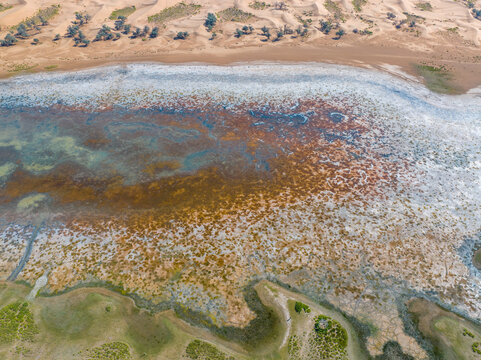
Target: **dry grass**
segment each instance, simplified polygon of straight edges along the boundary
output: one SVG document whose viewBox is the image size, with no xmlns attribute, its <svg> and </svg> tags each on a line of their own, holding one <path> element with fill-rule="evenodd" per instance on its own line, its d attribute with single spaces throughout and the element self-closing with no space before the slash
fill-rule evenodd
<svg viewBox="0 0 481 360">
<path fill-rule="evenodd" d="M 224 21 L 228 21 L 239 22 L 243 23 L 246 22 L 253 17 L 253 14 L 246 12 L 234 7 L 232 7 L 221 11 L 217 14 L 220 19 Z"/>
</svg>

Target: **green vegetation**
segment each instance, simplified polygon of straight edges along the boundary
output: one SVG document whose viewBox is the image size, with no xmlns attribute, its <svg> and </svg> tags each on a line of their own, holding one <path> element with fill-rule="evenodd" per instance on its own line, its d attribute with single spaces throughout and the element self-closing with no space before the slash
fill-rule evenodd
<svg viewBox="0 0 481 360">
<path fill-rule="evenodd" d="M 50 5 L 52 6 L 38 10 L 36 14 L 35 15 L 31 17 L 26 19 L 16 26 L 17 27 L 21 25 L 21 24 L 25 25 L 29 28 L 35 26 L 42 25 L 46 25 L 48 24 L 48 20 L 50 20 L 58 14 L 60 9 L 60 5 Z"/>
<path fill-rule="evenodd" d="M 156 14 L 148 17 L 148 21 L 154 23 L 159 23 L 157 24 L 165 23 L 169 21 L 196 14 L 200 9 L 202 5 L 192 4 L 186 4 L 182 2 L 171 7 L 167 8 Z"/>
<path fill-rule="evenodd" d="M 250 3 L 249 6 L 251 8 L 257 10 L 263 10 L 266 8 L 271 6 L 272 5 L 265 3 L 267 2 L 261 1 L 255 0 L 255 1 Z"/>
<path fill-rule="evenodd" d="M 318 353 L 325 359 L 339 359 L 347 357 L 347 352 L 346 350 L 348 342 L 348 336 L 347 331 L 343 328 L 339 322 L 327 316 L 319 315 L 316 319 L 314 329 L 316 335 L 315 338 Z"/>
<path fill-rule="evenodd" d="M 127 7 L 120 9 L 114 10 L 109 17 L 110 20 L 115 20 L 119 18 L 120 16 L 127 17 L 129 16 L 136 11 L 136 7 L 134 6 L 129 6 L 131 7 Z"/>
<path fill-rule="evenodd" d="M 443 65 L 439 67 L 428 65 L 423 64 L 421 65 L 416 65 L 416 69 L 419 75 L 423 77 L 425 81 L 427 88 L 434 92 L 446 94 L 454 94 L 459 92 L 455 86 L 451 82 L 451 75 Z"/>
<path fill-rule="evenodd" d="M 97 347 L 93 348 L 81 353 L 82 356 L 89 360 L 127 360 L 131 359 L 130 349 L 128 345 L 122 342 L 110 342 Z"/>
<path fill-rule="evenodd" d="M 49 66 L 45 66 L 44 69 L 48 71 L 56 69 L 58 66 L 59 65 L 47 65 Z"/>
<path fill-rule="evenodd" d="M 416 4 L 416 6 L 417 8 L 423 11 L 432 11 L 432 5 L 428 2 L 420 2 Z"/>
<path fill-rule="evenodd" d="M 363 7 L 366 3 L 367 5 L 367 0 L 352 0 L 352 3 L 354 8 L 356 12 L 361 12 L 362 10 L 362 5 Z"/>
<path fill-rule="evenodd" d="M 333 14 L 335 19 L 338 20 L 343 20 L 343 16 L 341 8 L 335 2 L 331 0 L 326 0 L 324 3 L 324 7 L 332 14 Z"/>
<path fill-rule="evenodd" d="M 303 311 L 307 313 L 310 313 L 311 311 L 310 307 L 307 305 L 301 302 L 296 301 L 294 308 L 297 313 L 301 313 Z"/>
<path fill-rule="evenodd" d="M 463 336 L 468 336 L 472 338 L 476 337 L 475 336 L 472 332 L 465 328 L 463 330 Z"/>
<path fill-rule="evenodd" d="M 9 66 L 8 72 L 17 72 L 28 71 L 36 67 L 38 65 L 31 65 L 24 63 L 20 63 L 22 64 L 14 64 Z"/>
<path fill-rule="evenodd" d="M 26 302 L 17 301 L 0 309 L 0 343 L 7 344 L 16 340 L 27 341 L 33 341 L 35 336 L 39 331 L 37 326 L 34 322 L 33 316 L 29 308 L 29 304 Z"/>
<path fill-rule="evenodd" d="M 288 353 L 289 359 L 299 359 L 300 357 L 301 349 L 299 336 L 295 335 L 293 335 L 289 337 L 288 344 Z"/>
<path fill-rule="evenodd" d="M 234 358 L 226 355 L 226 354 L 218 349 L 214 346 L 206 342 L 205 342 L 199 340 L 195 340 L 190 342 L 186 349 L 186 354 L 189 359 L 198 360 L 196 359 L 203 360 L 234 360 Z"/>
<path fill-rule="evenodd" d="M 228 8 L 221 11 L 217 14 L 218 18 L 224 21 L 225 21 L 242 22 L 240 23 L 247 22 L 253 16 L 252 14 L 241 10 L 234 7 L 230 7 L 232 8 Z"/>
<path fill-rule="evenodd" d="M 204 25 L 208 31 L 211 31 L 215 26 L 217 22 L 217 17 L 212 13 L 208 13 L 207 17 L 204 23 Z"/>
<path fill-rule="evenodd" d="M 0 3 L 0 12 L 6 11 L 7 10 L 13 7 L 13 5 Z"/>
<path fill-rule="evenodd" d="M 183 40 L 187 39 L 188 36 L 189 38 L 189 33 L 187 32 L 178 32 L 176 36 L 175 35 L 174 40 Z"/>
<path fill-rule="evenodd" d="M 476 342 L 472 344 L 472 351 L 478 354 L 481 354 L 481 344 L 480 342 Z"/>
</svg>

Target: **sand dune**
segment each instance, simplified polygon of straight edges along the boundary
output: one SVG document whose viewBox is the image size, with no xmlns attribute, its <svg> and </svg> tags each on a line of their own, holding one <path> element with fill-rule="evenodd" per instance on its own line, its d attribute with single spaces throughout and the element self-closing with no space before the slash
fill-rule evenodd
<svg viewBox="0 0 481 360">
<path fill-rule="evenodd" d="M 165 21 L 161 24 L 149 23 L 148 17 L 177 4 L 177 0 L 88 0 L 62 2 L 59 14 L 49 20 L 49 24 L 31 32 L 31 38 L 38 38 L 40 43 L 34 46 L 29 39 L 19 41 L 15 46 L 0 48 L 0 75 L 8 74 L 11 67 L 20 64 L 26 64 L 40 70 L 47 66 L 65 69 L 109 62 L 133 60 L 165 60 L 169 56 L 179 61 L 207 61 L 211 58 L 222 58 L 237 62 L 240 49 L 244 49 L 251 54 L 249 60 L 263 60 L 262 56 L 257 58 L 254 53 L 267 53 L 267 49 L 277 49 L 278 59 L 269 55 L 269 60 L 290 60 L 300 48 L 302 53 L 309 54 L 308 49 L 317 49 L 316 56 L 306 56 L 304 60 L 329 61 L 345 63 L 369 63 L 373 53 L 378 53 L 379 60 L 373 63 L 389 63 L 403 67 L 409 73 L 409 63 L 426 62 L 448 65 L 456 71 L 467 66 L 481 71 L 480 45 L 481 41 L 481 21 L 474 18 L 471 10 L 465 1 L 456 2 L 445 0 L 339 0 L 286 0 L 284 9 L 280 10 L 275 5 L 275 1 L 267 1 L 265 7 L 252 5 L 252 0 L 199 0 L 195 3 L 202 6 L 195 14 Z M 72 38 L 63 38 L 56 42 L 51 41 L 56 34 L 64 35 L 67 28 L 75 18 L 75 12 L 88 13 L 93 19 L 80 30 L 92 41 L 103 24 L 113 27 L 114 21 L 109 19 L 112 11 L 133 5 L 137 9 L 127 18 L 132 27 L 159 26 L 160 32 L 157 38 L 132 39 L 124 34 L 118 41 L 106 41 L 94 42 L 87 47 L 75 47 Z M 0 13 L 1 38 L 22 21 L 32 16 L 38 11 L 56 3 L 51 0 L 2 0 L 2 4 L 9 4 L 14 7 Z M 208 12 L 217 13 L 232 6 L 252 15 L 248 20 L 241 22 L 219 20 L 213 30 L 216 34 L 215 39 L 205 28 L 203 24 Z M 286 26 L 293 30 L 305 23 L 309 32 L 304 37 L 287 34 L 278 41 L 274 41 L 278 32 Z M 235 30 L 245 25 L 252 25 L 256 30 L 250 35 L 235 38 Z M 332 22 L 334 29 L 327 35 L 320 31 L 319 20 Z M 173 38 L 180 31 L 187 31 L 190 35 L 188 39 L 177 41 Z M 263 26 L 269 27 L 272 35 L 268 42 L 260 33 Z M 323 55 L 343 48 L 352 49 L 335 56 Z M 481 79 L 473 83 L 472 75 L 463 74 L 460 78 L 471 78 L 469 86 L 478 85 Z M 341 28 L 347 34 L 337 41 L 335 33 Z M 387 17 L 388 11 L 395 15 L 394 20 Z M 409 23 L 414 19 L 416 24 L 410 27 Z M 403 20 L 404 24 L 395 28 Z M 475 8 L 481 7 L 475 3 Z"/>
</svg>

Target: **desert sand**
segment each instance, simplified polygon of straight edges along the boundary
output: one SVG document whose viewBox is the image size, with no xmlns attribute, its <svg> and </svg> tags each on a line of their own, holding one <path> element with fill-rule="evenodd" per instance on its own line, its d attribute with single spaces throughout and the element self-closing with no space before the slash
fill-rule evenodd
<svg viewBox="0 0 481 360">
<path fill-rule="evenodd" d="M 4 77 L 26 71 L 69 70 L 122 62 L 155 61 L 171 63 L 198 62 L 220 64 L 251 61 L 315 61 L 381 68 L 396 72 L 394 65 L 411 75 L 418 76 L 416 65 L 442 66 L 451 73 L 453 83 L 461 92 L 481 85 L 481 20 L 475 18 L 472 9 L 481 7 L 475 2 L 440 0 L 388 0 L 352 1 L 286 0 L 281 7 L 274 1 L 256 4 L 250 0 L 223 1 L 217 0 L 199 0 L 194 3 L 200 6 L 193 15 L 167 19 L 161 23 L 149 22 L 148 17 L 178 4 L 176 0 L 141 1 L 137 0 L 62 1 L 57 15 L 48 20 L 48 24 L 30 30 L 28 39 L 20 39 L 14 46 L 0 47 L 0 76 Z M 103 24 L 114 27 L 114 20 L 109 19 L 113 11 L 135 5 L 135 10 L 126 21 L 132 28 L 159 27 L 159 37 L 153 38 L 148 36 L 132 39 L 130 35 L 121 35 L 120 39 L 92 42 L 87 47 L 76 46 L 72 38 L 65 37 L 67 28 L 75 21 L 75 13 L 90 14 L 91 20 L 80 29 L 92 41 Z M 0 35 L 2 39 L 22 22 L 58 2 L 47 0 L 1 0 L 5 10 L 0 12 Z M 227 8 L 235 8 L 251 15 L 231 22 L 218 14 Z M 307 35 L 286 34 L 276 42 L 277 32 L 286 26 L 295 31 L 301 24 L 306 24 Z M 208 13 L 216 13 L 219 18 L 211 32 L 203 24 Z M 252 34 L 236 37 L 235 30 L 249 24 L 254 28 Z M 320 20 L 332 22 L 334 29 L 327 35 L 321 31 Z M 187 31 L 191 35 L 185 40 L 174 40 L 178 31 Z M 268 26 L 272 35 L 268 41 L 260 29 Z M 346 34 L 337 40 L 336 32 L 343 29 Z M 52 41 L 56 34 L 60 34 L 60 40 Z M 33 38 L 38 39 L 38 44 L 33 44 Z"/>
</svg>

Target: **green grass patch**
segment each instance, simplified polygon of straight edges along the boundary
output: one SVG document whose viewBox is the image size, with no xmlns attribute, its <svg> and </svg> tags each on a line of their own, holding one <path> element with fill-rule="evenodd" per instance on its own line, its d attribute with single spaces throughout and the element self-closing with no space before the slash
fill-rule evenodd
<svg viewBox="0 0 481 360">
<path fill-rule="evenodd" d="M 352 0 L 352 4 L 356 12 L 360 12 L 362 11 L 362 7 L 367 4 L 367 0 Z"/>
<path fill-rule="evenodd" d="M 215 346 L 203 341 L 198 340 L 194 340 L 187 345 L 186 351 L 186 355 L 189 359 L 198 360 L 196 359 L 202 360 L 206 359 L 211 360 L 234 360 L 234 358 L 227 355 L 223 352 L 216 348 Z"/>
<path fill-rule="evenodd" d="M 49 66 L 45 66 L 44 69 L 48 71 L 54 70 L 54 69 L 58 68 L 58 65 L 47 65 Z"/>
<path fill-rule="evenodd" d="M 122 342 L 110 342 L 94 348 L 81 352 L 81 356 L 87 360 L 128 360 L 132 358 L 130 353 L 130 349 L 128 345 Z"/>
<path fill-rule="evenodd" d="M 13 5 L 0 3 L 0 12 L 6 11 L 7 10 L 13 7 Z"/>
<path fill-rule="evenodd" d="M 455 94 L 460 92 L 452 83 L 452 76 L 447 70 L 444 66 L 439 67 L 428 65 L 422 64 L 424 65 L 416 65 L 416 69 L 419 75 L 423 77 L 427 88 L 434 92 L 445 94 Z"/>
<path fill-rule="evenodd" d="M 181 2 L 171 7 L 167 8 L 156 14 L 148 17 L 148 22 L 153 23 L 161 24 L 173 20 L 185 17 L 194 15 L 200 11 L 201 5 L 193 4 L 188 4 Z"/>
<path fill-rule="evenodd" d="M 422 11 L 432 11 L 432 5 L 428 2 L 420 2 L 416 4 L 416 8 L 420 9 Z"/>
<path fill-rule="evenodd" d="M 173 335 L 163 321 L 155 321 L 154 317 L 147 312 L 138 310 L 136 307 L 131 314 L 127 317 L 125 319 L 128 325 L 126 336 L 128 341 L 136 351 L 136 352 L 140 354 L 155 355 L 161 352 L 165 345 L 169 343 L 173 339 Z"/>
<path fill-rule="evenodd" d="M 33 341 L 35 336 L 39 331 L 37 326 L 34 321 L 33 316 L 30 310 L 28 302 L 17 301 L 0 309 L 0 343 L 7 344 L 11 343 L 16 340 L 27 341 Z"/>
<path fill-rule="evenodd" d="M 219 18 L 224 21 L 230 21 L 244 23 L 246 22 L 253 17 L 253 14 L 244 11 L 234 7 L 230 7 L 232 8 L 228 8 L 221 11 L 217 14 L 218 18 Z"/>
<path fill-rule="evenodd" d="M 447 344 L 457 357 L 455 358 L 465 358 L 462 356 L 468 354 L 471 350 L 475 352 L 475 344 L 477 343 L 472 340 L 476 338 L 479 339 L 480 334 L 472 328 L 469 329 L 463 326 L 462 322 L 450 317 L 442 316 L 433 321 L 433 327 L 437 333 L 441 333 L 448 342 Z M 481 346 L 478 346 L 479 352 L 481 355 Z"/>
<path fill-rule="evenodd" d="M 265 3 L 267 2 L 261 1 L 259 1 L 257 0 L 250 3 L 249 2 L 249 7 L 256 10 L 263 10 L 271 6 L 272 5 Z"/>
<path fill-rule="evenodd" d="M 91 308 L 98 304 L 101 300 L 101 296 L 97 294 L 88 294 L 85 299 L 74 299 L 71 301 L 52 302 L 52 303 L 42 308 L 41 315 L 42 324 L 51 332 L 60 338 L 74 339 L 87 335 L 95 319 L 93 312 Z"/>
<path fill-rule="evenodd" d="M 134 6 L 129 6 L 131 7 L 127 7 L 120 9 L 114 10 L 111 14 L 109 18 L 111 20 L 116 20 L 120 16 L 128 17 L 129 16 L 136 11 L 136 7 Z"/>
</svg>

